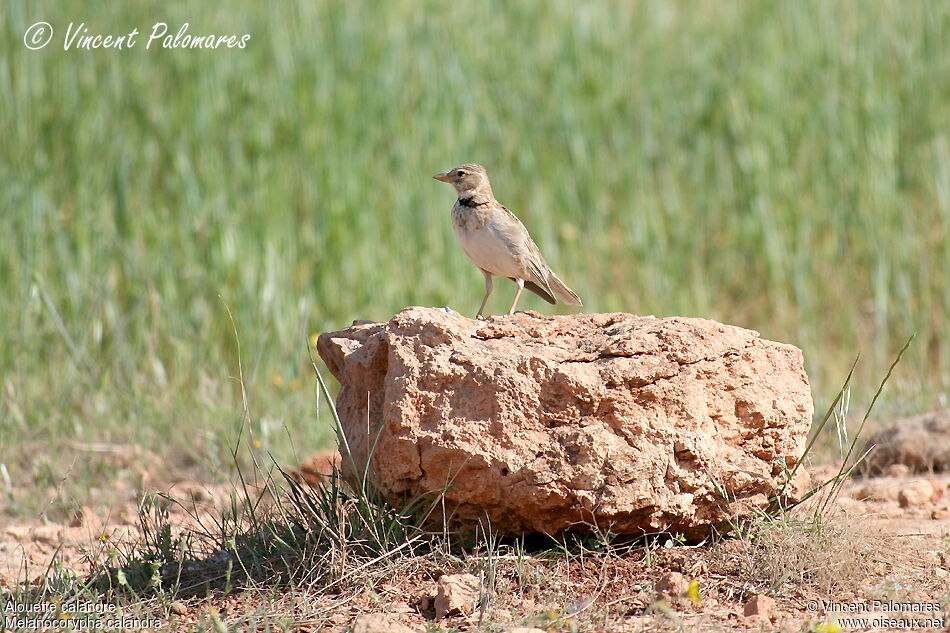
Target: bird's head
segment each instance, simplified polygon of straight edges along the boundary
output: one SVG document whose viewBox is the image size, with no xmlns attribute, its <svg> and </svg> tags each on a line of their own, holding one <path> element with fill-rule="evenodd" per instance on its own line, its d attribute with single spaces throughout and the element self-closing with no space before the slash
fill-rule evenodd
<svg viewBox="0 0 950 633">
<path fill-rule="evenodd" d="M 479 164 L 463 164 L 447 172 L 436 174 L 433 178 L 453 185 L 461 198 L 467 198 L 491 196 L 492 194 L 486 170 Z"/>
</svg>

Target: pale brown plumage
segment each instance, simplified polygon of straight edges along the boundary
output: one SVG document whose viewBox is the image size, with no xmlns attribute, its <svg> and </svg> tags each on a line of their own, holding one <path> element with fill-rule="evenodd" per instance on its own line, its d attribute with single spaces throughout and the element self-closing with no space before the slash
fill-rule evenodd
<svg viewBox="0 0 950 633">
<path fill-rule="evenodd" d="M 480 318 L 492 289 L 492 276 L 507 277 L 516 283 L 518 289 L 508 314 L 513 314 L 523 288 L 527 288 L 553 305 L 559 300 L 571 305 L 582 305 L 580 298 L 551 270 L 520 220 L 510 211 L 495 200 L 485 169 L 478 164 L 464 164 L 449 171 L 435 175 L 435 179 L 452 184 L 458 193 L 458 198 L 452 210 L 453 227 L 464 251 L 469 258 L 484 274 L 486 292 L 476 318 Z"/>
</svg>

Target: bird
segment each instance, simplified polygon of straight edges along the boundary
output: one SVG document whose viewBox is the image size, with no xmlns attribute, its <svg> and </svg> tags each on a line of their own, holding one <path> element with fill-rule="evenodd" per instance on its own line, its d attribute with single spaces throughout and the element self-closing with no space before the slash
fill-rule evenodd
<svg viewBox="0 0 950 633">
<path fill-rule="evenodd" d="M 468 163 L 435 175 L 435 179 L 453 185 L 459 195 L 452 209 L 453 227 L 462 249 L 473 264 L 481 270 L 485 279 L 485 295 L 476 317 L 481 318 L 493 286 L 493 276 L 506 277 L 518 286 L 509 314 L 513 314 L 523 289 L 527 288 L 551 304 L 556 304 L 558 298 L 566 304 L 582 306 L 581 300 L 551 269 L 521 221 L 508 209 L 495 199 L 485 168 L 478 164 Z"/>
</svg>

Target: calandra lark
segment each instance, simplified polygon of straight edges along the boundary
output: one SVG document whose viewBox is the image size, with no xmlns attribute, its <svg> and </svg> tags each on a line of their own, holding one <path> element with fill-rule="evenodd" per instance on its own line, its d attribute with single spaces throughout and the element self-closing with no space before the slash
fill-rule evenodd
<svg viewBox="0 0 950 633">
<path fill-rule="evenodd" d="M 466 255 L 483 272 L 486 292 L 476 318 L 480 318 L 492 289 L 492 276 L 507 277 L 517 284 L 518 288 L 508 314 L 513 314 L 521 293 L 525 287 L 552 304 L 557 302 L 556 297 L 569 305 L 582 305 L 580 298 L 551 270 L 524 226 L 512 212 L 495 200 L 485 168 L 476 164 L 464 164 L 449 171 L 435 175 L 435 179 L 454 185 L 459 196 L 452 210 L 453 228 Z"/>
</svg>

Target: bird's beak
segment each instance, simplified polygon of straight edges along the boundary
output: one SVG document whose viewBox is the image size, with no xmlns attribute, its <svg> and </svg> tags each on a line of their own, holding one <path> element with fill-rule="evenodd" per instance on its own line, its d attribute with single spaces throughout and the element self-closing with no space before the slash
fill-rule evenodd
<svg viewBox="0 0 950 633">
<path fill-rule="evenodd" d="M 446 173 L 440 173 L 433 176 L 434 179 L 444 182 L 449 183 L 451 183 L 448 172 L 444 172 Z"/>
</svg>

